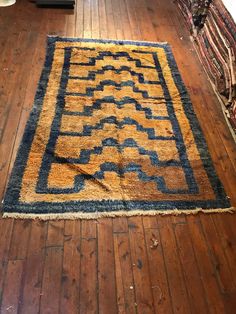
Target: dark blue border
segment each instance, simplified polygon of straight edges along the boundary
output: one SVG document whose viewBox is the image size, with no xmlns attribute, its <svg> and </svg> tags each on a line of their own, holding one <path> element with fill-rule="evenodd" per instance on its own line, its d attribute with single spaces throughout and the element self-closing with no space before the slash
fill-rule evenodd
<svg viewBox="0 0 236 314">
<path fill-rule="evenodd" d="M 3 206 L 3 211 L 8 212 L 29 213 L 36 214 L 72 212 L 94 212 L 99 211 L 101 212 L 123 210 L 133 210 L 137 209 L 148 210 L 154 210 L 179 209 L 183 210 L 199 208 L 207 209 L 222 208 L 226 208 L 230 207 L 230 203 L 224 191 L 224 189 L 217 175 L 209 153 L 208 148 L 188 94 L 180 75 L 173 55 L 170 46 L 164 43 L 137 42 L 133 41 L 107 40 L 82 39 L 74 38 L 48 37 L 47 44 L 47 52 L 44 67 L 41 75 L 36 94 L 33 108 L 26 126 L 24 134 L 17 155 L 6 193 Z M 197 201 L 125 201 L 112 201 L 108 200 L 94 201 L 66 202 L 62 203 L 39 202 L 26 204 L 18 202 L 20 192 L 22 179 L 30 150 L 37 126 L 39 117 L 42 109 L 43 100 L 45 95 L 54 55 L 55 43 L 60 42 L 86 42 L 109 43 L 120 45 L 130 44 L 140 46 L 160 47 L 164 48 L 174 81 L 180 93 L 185 113 L 189 121 L 199 153 L 215 194 L 215 200 Z"/>
</svg>

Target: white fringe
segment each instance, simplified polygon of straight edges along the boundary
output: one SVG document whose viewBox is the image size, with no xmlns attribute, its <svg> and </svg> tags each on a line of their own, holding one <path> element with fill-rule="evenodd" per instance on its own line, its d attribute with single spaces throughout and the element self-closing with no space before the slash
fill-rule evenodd
<svg viewBox="0 0 236 314">
<path fill-rule="evenodd" d="M 45 221 L 48 220 L 64 220 L 85 219 L 90 220 L 88 219 L 111 218 L 120 217 L 143 216 L 155 216 L 159 215 L 163 216 L 168 215 L 179 215 L 183 214 L 188 215 L 195 215 L 201 212 L 209 214 L 216 213 L 230 213 L 232 214 L 236 212 L 236 207 L 231 207 L 229 208 L 205 209 L 200 208 L 192 209 L 180 210 L 176 209 L 162 210 L 147 210 L 119 211 L 103 212 L 87 213 L 81 212 L 59 213 L 38 214 L 16 213 L 3 213 L 2 218 L 26 219 L 30 219 L 35 220 L 37 219 Z"/>
</svg>

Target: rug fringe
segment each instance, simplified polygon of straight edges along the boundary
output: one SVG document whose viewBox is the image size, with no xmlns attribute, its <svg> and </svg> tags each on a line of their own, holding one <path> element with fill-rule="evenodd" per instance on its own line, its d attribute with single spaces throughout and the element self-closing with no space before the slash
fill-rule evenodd
<svg viewBox="0 0 236 314">
<path fill-rule="evenodd" d="M 21 219 L 42 220 L 44 221 L 49 220 L 60 220 L 64 219 L 65 220 L 84 219 L 89 220 L 89 219 L 110 218 L 120 217 L 143 216 L 155 216 L 159 215 L 163 216 L 168 215 L 175 215 L 175 216 L 183 214 L 188 215 L 195 215 L 202 212 L 207 214 L 218 213 L 230 213 L 232 214 L 236 212 L 236 207 L 231 207 L 229 208 L 205 209 L 200 208 L 192 209 L 180 210 L 176 209 L 164 210 L 153 210 L 143 211 L 139 210 L 127 211 L 102 212 L 88 213 L 74 213 L 38 214 L 16 213 L 3 213 L 2 218 L 6 219 L 7 218 Z"/>
</svg>

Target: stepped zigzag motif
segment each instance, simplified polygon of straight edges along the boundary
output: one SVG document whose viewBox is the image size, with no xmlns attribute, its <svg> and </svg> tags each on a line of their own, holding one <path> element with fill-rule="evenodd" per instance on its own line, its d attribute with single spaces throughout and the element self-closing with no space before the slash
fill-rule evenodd
<svg viewBox="0 0 236 314">
<path fill-rule="evenodd" d="M 69 189 L 68 188 L 64 189 L 52 188 L 42 189 L 43 184 L 39 180 L 37 190 L 38 193 L 44 193 L 47 191 L 53 194 L 61 194 L 61 193 L 69 190 L 72 194 L 80 191 L 85 188 L 85 181 L 92 181 L 96 180 L 96 184 L 100 183 L 97 180 L 101 180 L 100 185 L 103 185 L 101 181 L 105 179 L 105 173 L 109 172 L 113 172 L 122 178 L 122 176 L 125 180 L 125 174 L 129 173 L 133 173 L 137 174 L 139 180 L 143 182 L 155 183 L 157 189 L 163 193 L 180 194 L 185 194 L 186 192 L 191 193 L 198 193 L 198 189 L 196 185 L 187 189 L 177 188 L 179 189 L 169 189 L 166 185 L 164 178 L 161 176 L 157 176 L 156 174 L 151 176 L 146 173 L 142 170 L 142 166 L 133 162 L 129 163 L 129 164 L 122 167 L 116 163 L 110 162 L 105 162 L 99 165 L 100 170 L 94 173 L 84 173 L 75 175 L 74 180 L 74 187 Z"/>
<path fill-rule="evenodd" d="M 109 96 L 101 99 L 97 99 L 90 105 L 83 104 L 83 111 L 79 112 L 77 111 L 73 111 L 65 110 L 63 114 L 70 115 L 89 116 L 93 116 L 94 111 L 103 109 L 102 108 L 102 104 L 106 104 L 107 103 L 111 104 L 115 104 L 118 109 L 122 109 L 127 104 L 134 104 L 136 112 L 145 112 L 145 115 L 147 119 L 169 119 L 169 117 L 167 116 L 154 116 L 151 108 L 144 107 L 144 104 L 142 104 L 138 101 L 135 99 L 131 97 L 123 97 L 123 99 L 119 100 L 118 100 L 111 96 Z M 162 101 L 164 102 L 159 101 L 159 103 L 154 103 L 152 107 L 160 105 L 166 102 Z M 151 105 L 148 102 L 149 106 Z"/>
<path fill-rule="evenodd" d="M 147 98 L 159 100 L 160 99 L 164 99 L 164 97 L 162 96 L 157 97 L 153 97 L 149 95 L 148 91 L 142 90 L 137 87 L 133 81 L 125 81 L 121 83 L 116 83 L 115 81 L 111 80 L 103 80 L 105 81 L 100 81 L 98 85 L 95 87 L 86 87 L 86 91 L 83 93 L 77 92 L 72 92 L 70 91 L 65 94 L 69 95 L 88 96 L 94 96 L 94 92 L 97 91 L 104 91 L 104 87 L 107 86 L 113 86 L 117 88 L 118 89 L 122 89 L 122 87 L 126 86 L 131 87 L 133 92 L 135 93 L 139 93 L 141 94 L 143 98 Z"/>
<path fill-rule="evenodd" d="M 123 149 L 128 147 L 131 148 L 136 149 L 139 153 L 141 155 L 145 155 L 149 157 L 152 164 L 158 166 L 162 167 L 171 166 L 177 166 L 179 167 L 181 165 L 179 161 L 172 159 L 165 161 L 163 161 L 159 160 L 158 155 L 156 151 L 148 150 L 143 147 L 140 147 L 135 140 L 131 138 L 127 138 L 123 143 L 119 143 L 117 139 L 113 138 L 107 138 L 102 141 L 102 145 L 94 147 L 95 148 L 89 149 L 81 149 L 79 156 L 79 158 L 68 158 L 56 156 L 55 161 L 59 163 L 74 163 L 85 164 L 89 163 L 91 155 L 99 155 L 103 154 L 103 151 L 105 147 L 115 147 L 118 151 L 122 153 Z"/>
<path fill-rule="evenodd" d="M 84 116 L 82 121 L 81 117 L 76 115 L 72 115 L 64 114 L 61 121 L 61 132 L 71 133 L 69 132 L 79 133 L 84 132 L 86 128 L 97 126 L 102 120 L 110 124 L 115 124 L 117 128 L 119 127 L 123 128 L 122 124 L 133 112 L 132 108 L 126 108 L 126 111 L 122 109 L 118 109 L 114 106 L 104 106 L 102 110 L 96 111 L 96 115 L 90 116 Z M 155 134 L 163 134 L 163 127 L 165 130 L 167 135 L 173 134 L 171 123 L 167 117 L 162 117 L 162 119 L 147 119 L 143 111 L 136 111 L 135 115 L 133 120 L 138 121 L 140 125 L 144 128 L 155 129 Z M 127 122 L 124 124 L 128 124 Z M 101 129 L 101 127 L 98 128 Z"/>
<path fill-rule="evenodd" d="M 106 74 L 106 72 L 111 71 L 112 71 L 116 74 L 120 74 L 123 72 L 128 72 L 130 75 L 138 78 L 138 82 L 144 84 L 159 84 L 160 82 L 156 80 L 157 81 L 151 80 L 145 80 L 144 77 L 143 73 L 134 71 L 131 67 L 126 66 L 122 66 L 119 68 L 117 68 L 111 65 L 106 66 L 102 67 L 102 69 L 92 71 L 88 71 L 88 75 L 86 76 L 76 76 L 70 75 L 69 78 L 72 79 L 77 79 L 89 81 L 88 80 L 96 81 L 97 74 L 101 75 L 102 74 Z"/>
<path fill-rule="evenodd" d="M 84 125 L 83 127 L 83 131 L 81 132 L 60 132 L 60 135 L 79 136 L 79 137 L 88 136 L 92 136 L 96 134 L 92 132 L 95 130 L 103 130 L 105 124 L 115 124 L 117 129 L 121 129 L 126 125 L 134 125 L 136 126 L 136 130 L 140 132 L 145 132 L 150 140 L 157 140 L 162 139 L 171 140 L 176 138 L 173 136 L 156 136 L 155 134 L 157 131 L 153 128 L 146 128 L 144 127 L 137 121 L 128 117 L 124 118 L 122 121 L 118 121 L 118 120 L 115 116 L 111 116 L 100 120 L 100 122 L 94 125 Z"/>
<path fill-rule="evenodd" d="M 126 129 L 123 134 L 115 132 L 104 133 L 104 131 L 97 131 L 97 134 L 100 138 L 95 142 L 91 136 L 85 137 L 83 139 L 83 143 L 80 142 L 80 137 L 74 136 L 66 136 L 62 135 L 58 137 L 55 148 L 47 147 L 47 152 L 51 157 L 55 156 L 59 156 L 67 159 L 74 163 L 79 157 L 81 151 L 85 146 L 87 150 L 92 150 L 96 147 L 100 147 L 104 143 L 111 138 L 117 139 L 117 150 L 120 154 L 121 152 L 119 145 L 122 145 L 126 140 L 132 139 L 126 135 L 125 137 Z M 176 140 L 165 140 L 161 139 L 155 140 L 149 140 L 146 133 L 141 133 L 139 134 L 132 130 L 129 135 L 132 136 L 133 141 L 137 143 L 138 146 L 143 148 L 148 151 L 152 151 L 157 153 L 161 161 L 163 166 L 168 164 L 171 160 L 179 160 L 179 154 L 177 147 L 173 148 L 172 150 L 168 149 L 164 150 L 168 142 L 170 146 L 174 146 Z M 68 150 L 62 150 L 65 146 Z M 128 158 L 124 152 L 124 157 Z"/>
<path fill-rule="evenodd" d="M 72 64 L 82 66 L 96 66 L 96 62 L 99 60 L 104 60 L 105 57 L 111 57 L 115 60 L 119 60 L 122 56 L 123 57 L 127 58 L 127 61 L 132 62 L 134 62 L 137 67 L 148 69 L 155 69 L 157 68 L 153 65 L 142 65 L 142 61 L 141 63 L 140 59 L 134 58 L 131 57 L 129 53 L 125 52 L 118 52 L 114 54 L 114 53 L 106 51 L 102 51 L 104 52 L 99 52 L 97 57 L 93 57 L 89 58 L 89 62 L 70 63 Z"/>
</svg>

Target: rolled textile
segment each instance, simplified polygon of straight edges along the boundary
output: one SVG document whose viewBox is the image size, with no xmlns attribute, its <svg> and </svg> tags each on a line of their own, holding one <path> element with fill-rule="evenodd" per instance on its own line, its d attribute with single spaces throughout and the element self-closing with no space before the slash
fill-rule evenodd
<svg viewBox="0 0 236 314">
<path fill-rule="evenodd" d="M 210 4 L 213 0 L 176 0 L 177 3 L 187 22 L 190 30 L 194 33 L 201 29 L 203 27 L 207 14 Z"/>
<path fill-rule="evenodd" d="M 199 57 L 208 75 L 214 89 L 223 106 L 224 111 L 235 133 L 236 133 L 236 26 L 235 22 L 221 0 L 206 1 L 200 0 L 177 0 L 179 8 L 182 6 L 182 11 L 192 34 L 193 42 Z"/>
</svg>

